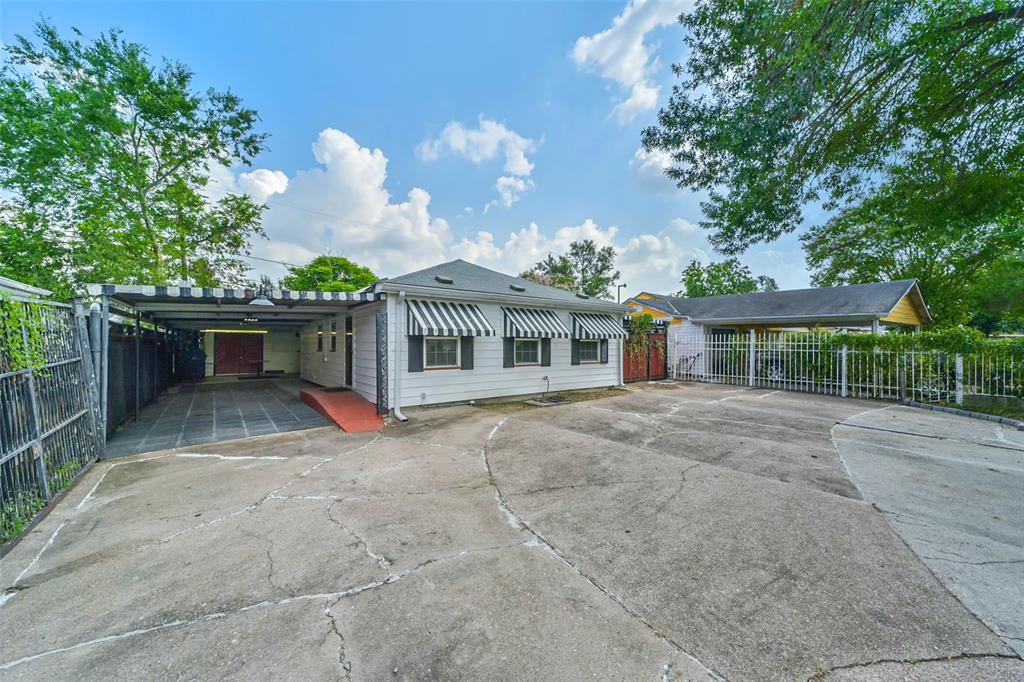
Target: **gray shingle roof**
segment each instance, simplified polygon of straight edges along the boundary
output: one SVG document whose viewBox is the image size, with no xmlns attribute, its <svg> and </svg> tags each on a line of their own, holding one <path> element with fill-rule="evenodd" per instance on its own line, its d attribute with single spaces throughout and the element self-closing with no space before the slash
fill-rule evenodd
<svg viewBox="0 0 1024 682">
<path fill-rule="evenodd" d="M 532 299 L 534 303 L 541 301 L 548 301 L 570 307 L 585 307 L 597 305 L 616 307 L 614 302 L 592 297 L 581 297 L 574 293 L 505 274 L 459 259 L 379 282 L 374 287 L 395 290 L 403 286 L 428 287 L 441 292 L 445 291 L 484 294 L 507 297 L 510 304 L 514 304 L 517 298 Z M 451 283 L 439 281 L 438 277 L 451 279 Z"/>
<path fill-rule="evenodd" d="M 823 319 L 842 319 L 853 318 L 874 319 L 888 314 L 904 295 L 917 285 L 915 279 L 832 287 L 691 298 L 659 295 L 650 300 L 630 299 L 666 313 L 686 317 L 694 321 L 755 320 L 774 320 L 818 318 Z"/>
</svg>

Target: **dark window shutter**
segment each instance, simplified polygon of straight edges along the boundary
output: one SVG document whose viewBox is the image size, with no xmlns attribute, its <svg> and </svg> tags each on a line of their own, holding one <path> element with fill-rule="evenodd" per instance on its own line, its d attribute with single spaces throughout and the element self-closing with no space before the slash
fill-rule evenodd
<svg viewBox="0 0 1024 682">
<path fill-rule="evenodd" d="M 503 368 L 509 368 L 514 367 L 514 337 L 503 337 Z"/>
<path fill-rule="evenodd" d="M 571 365 L 580 365 L 580 356 L 579 339 L 571 339 Z"/>
<path fill-rule="evenodd" d="M 460 338 L 461 347 L 460 351 L 461 357 L 461 370 L 472 370 L 474 367 L 474 358 L 473 354 L 474 346 L 474 336 L 464 336 Z"/>
<path fill-rule="evenodd" d="M 541 366 L 551 366 L 551 338 L 542 338 L 540 343 L 541 359 Z"/>
<path fill-rule="evenodd" d="M 423 346 L 424 340 L 422 335 L 410 335 L 408 338 L 408 372 L 421 372 L 424 370 L 423 365 Z"/>
<path fill-rule="evenodd" d="M 609 358 L 608 339 L 601 339 L 599 343 L 600 363 L 605 364 L 609 363 Z"/>
</svg>

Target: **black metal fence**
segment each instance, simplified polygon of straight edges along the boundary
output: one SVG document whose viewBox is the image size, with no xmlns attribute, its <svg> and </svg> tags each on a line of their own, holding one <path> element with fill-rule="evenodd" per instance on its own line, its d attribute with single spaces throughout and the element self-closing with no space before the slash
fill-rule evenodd
<svg viewBox="0 0 1024 682">
<path fill-rule="evenodd" d="M 182 345 L 182 334 L 149 327 L 137 326 L 132 322 L 120 323 L 112 321 L 110 325 L 108 356 L 108 383 L 106 431 L 108 436 L 120 426 L 130 419 L 137 418 L 139 409 L 156 401 L 162 392 L 170 386 L 174 374 L 175 354 Z"/>
<path fill-rule="evenodd" d="M 98 406 L 99 402 L 88 345 L 85 316 L 81 306 L 9 297 L 4 300 L 0 322 L 8 331 L 0 351 L 0 519 L 0 543 L 16 537 L 38 511 L 55 495 L 69 486 L 76 476 L 100 456 L 104 443 Z"/>
</svg>

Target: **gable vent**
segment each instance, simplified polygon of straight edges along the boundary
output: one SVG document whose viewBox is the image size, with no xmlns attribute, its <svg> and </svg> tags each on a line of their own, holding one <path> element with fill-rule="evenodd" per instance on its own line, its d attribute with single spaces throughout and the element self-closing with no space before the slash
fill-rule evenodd
<svg viewBox="0 0 1024 682">
<path fill-rule="evenodd" d="M 453 278 L 445 276 L 439 275 L 435 275 L 435 280 L 440 283 L 445 284 L 453 284 Z"/>
<path fill-rule="evenodd" d="M 524 286 L 514 284 L 510 284 L 509 286 L 511 290 L 519 292 L 523 292 L 526 290 Z"/>
</svg>

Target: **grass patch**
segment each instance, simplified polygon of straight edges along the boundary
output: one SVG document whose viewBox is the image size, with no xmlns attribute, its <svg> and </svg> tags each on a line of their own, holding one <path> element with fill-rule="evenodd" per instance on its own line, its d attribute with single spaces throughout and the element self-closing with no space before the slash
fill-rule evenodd
<svg viewBox="0 0 1024 682">
<path fill-rule="evenodd" d="M 575 403 L 625 395 L 629 391 L 625 389 L 613 388 L 598 389 L 560 392 L 554 392 L 547 395 L 566 398 L 567 402 L 562 404 Z M 477 405 L 481 408 L 500 413 L 511 413 L 542 408 L 538 406 L 525 403 L 521 397 L 504 402 L 491 402 Z"/>
<path fill-rule="evenodd" d="M 939 403 L 943 406 L 1009 418 L 1024 421 L 1024 407 L 1019 404 L 998 402 L 984 403 L 966 403 L 962 405 L 958 405 L 953 403 Z"/>
</svg>

